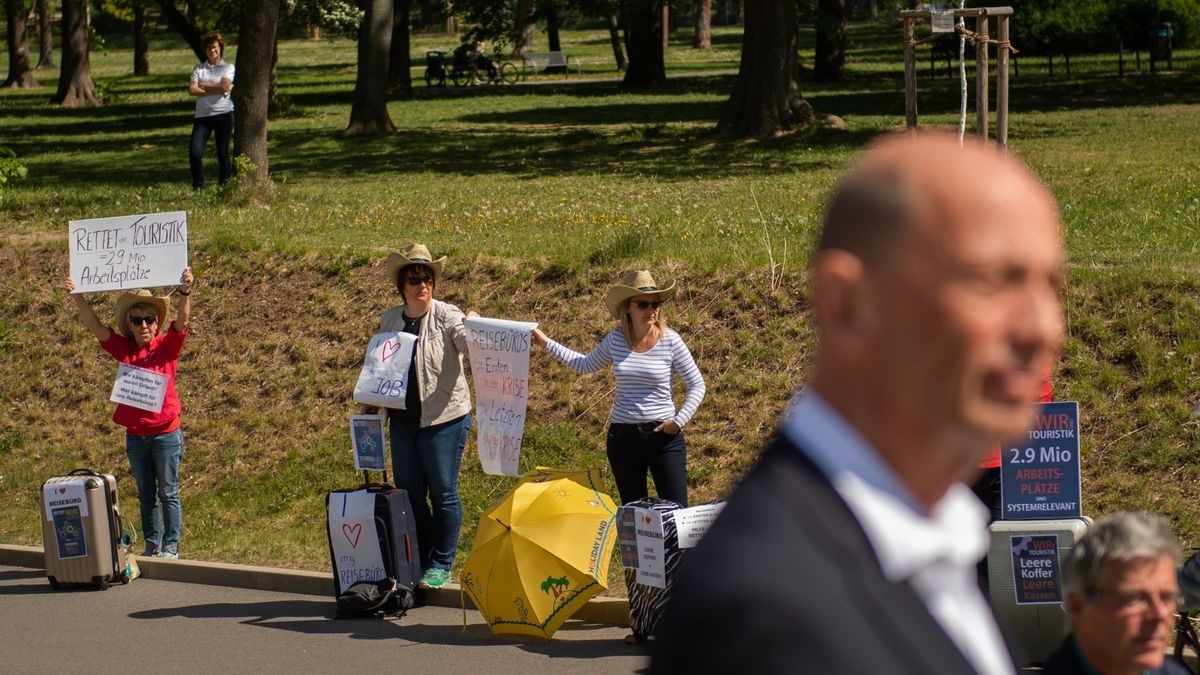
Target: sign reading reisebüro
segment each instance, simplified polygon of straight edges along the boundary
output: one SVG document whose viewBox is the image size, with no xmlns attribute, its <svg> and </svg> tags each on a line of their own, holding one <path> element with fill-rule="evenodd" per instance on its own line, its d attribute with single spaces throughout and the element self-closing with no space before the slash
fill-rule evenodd
<svg viewBox="0 0 1200 675">
<path fill-rule="evenodd" d="M 1047 520 L 1081 518 L 1081 482 L 1080 478 L 1078 406 L 1076 402 L 1039 403 L 1033 425 L 1020 439 L 1003 445 L 1001 451 L 1002 511 L 1004 520 Z"/>
<path fill-rule="evenodd" d="M 70 258 L 70 275 L 75 284 L 75 293 L 129 289 L 177 285 L 187 262 L 187 212 L 166 212 L 73 221 L 69 221 L 68 242 Z"/>
</svg>

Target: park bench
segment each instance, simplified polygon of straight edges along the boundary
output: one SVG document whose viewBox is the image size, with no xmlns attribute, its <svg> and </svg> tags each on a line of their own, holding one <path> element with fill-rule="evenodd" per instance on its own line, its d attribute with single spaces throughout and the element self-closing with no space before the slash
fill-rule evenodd
<svg viewBox="0 0 1200 675">
<path fill-rule="evenodd" d="M 527 52 L 522 55 L 522 80 L 530 73 L 535 74 L 552 69 L 556 72 L 560 69 L 564 76 L 568 75 L 572 66 L 577 74 L 581 74 L 581 64 L 578 58 L 568 57 L 564 51 L 551 51 L 547 52 Z"/>
</svg>

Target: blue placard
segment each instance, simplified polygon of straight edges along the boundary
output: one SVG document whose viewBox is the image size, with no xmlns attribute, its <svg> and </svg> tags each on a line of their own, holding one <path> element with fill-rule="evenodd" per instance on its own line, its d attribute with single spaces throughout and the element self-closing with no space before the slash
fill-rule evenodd
<svg viewBox="0 0 1200 675">
<path fill-rule="evenodd" d="M 52 517 L 57 543 L 58 556 L 60 560 L 83 557 L 87 556 L 87 545 L 82 523 L 82 517 L 78 506 L 73 507 L 55 508 L 52 512 Z"/>
<path fill-rule="evenodd" d="M 1016 604 L 1054 604 L 1062 602 L 1062 590 L 1057 535 L 1015 535 L 1011 537 L 1011 545 Z"/>
<path fill-rule="evenodd" d="M 351 415 L 350 419 L 352 444 L 355 456 L 355 467 L 359 470 L 369 470 L 382 471 L 386 469 L 384 430 L 384 417 L 380 415 Z"/>
<path fill-rule="evenodd" d="M 1001 446 L 1002 513 L 1004 520 L 1044 520 L 1081 518 L 1078 406 L 1076 402 L 1039 403 L 1032 428 L 1019 440 Z"/>
<path fill-rule="evenodd" d="M 637 569 L 639 565 L 637 546 L 636 521 L 636 512 L 633 507 L 623 506 L 618 508 L 617 519 L 618 542 L 623 566 L 629 569 Z"/>
</svg>

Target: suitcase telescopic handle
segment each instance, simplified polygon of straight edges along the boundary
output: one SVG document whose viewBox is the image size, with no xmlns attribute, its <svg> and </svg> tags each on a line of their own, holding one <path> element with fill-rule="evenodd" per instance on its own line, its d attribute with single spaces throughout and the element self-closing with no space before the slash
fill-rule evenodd
<svg viewBox="0 0 1200 675">
<path fill-rule="evenodd" d="M 99 477 L 104 475 L 99 472 L 95 471 L 91 469 L 85 469 L 81 468 L 79 469 L 75 469 L 69 472 L 67 475 L 83 475 L 94 476 Z"/>
</svg>

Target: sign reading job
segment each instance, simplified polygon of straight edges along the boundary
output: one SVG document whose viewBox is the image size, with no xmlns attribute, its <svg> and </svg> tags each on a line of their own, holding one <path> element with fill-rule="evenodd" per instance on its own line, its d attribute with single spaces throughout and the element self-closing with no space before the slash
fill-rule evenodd
<svg viewBox="0 0 1200 675">
<path fill-rule="evenodd" d="M 70 275 L 75 284 L 75 293 L 177 285 L 183 271 L 187 266 L 187 212 L 167 212 L 74 221 L 69 221 L 68 242 L 70 257 Z"/>
<path fill-rule="evenodd" d="M 487 474 L 517 476 L 527 405 L 530 342 L 532 329 L 538 324 L 478 317 L 465 319 L 471 368 L 475 387 L 478 429 L 478 449 L 482 467 Z"/>
<path fill-rule="evenodd" d="M 1021 439 L 1001 446 L 1001 473 L 1004 520 L 1035 520 L 1080 518 L 1081 512 L 1078 406 L 1076 402 L 1039 403 L 1032 427 Z"/>
<path fill-rule="evenodd" d="M 364 363 L 354 390 L 354 400 L 362 404 L 394 409 L 406 409 L 405 404 L 410 366 L 417 337 L 400 331 L 389 331 L 373 335 L 369 343 L 364 358 Z"/>
</svg>

